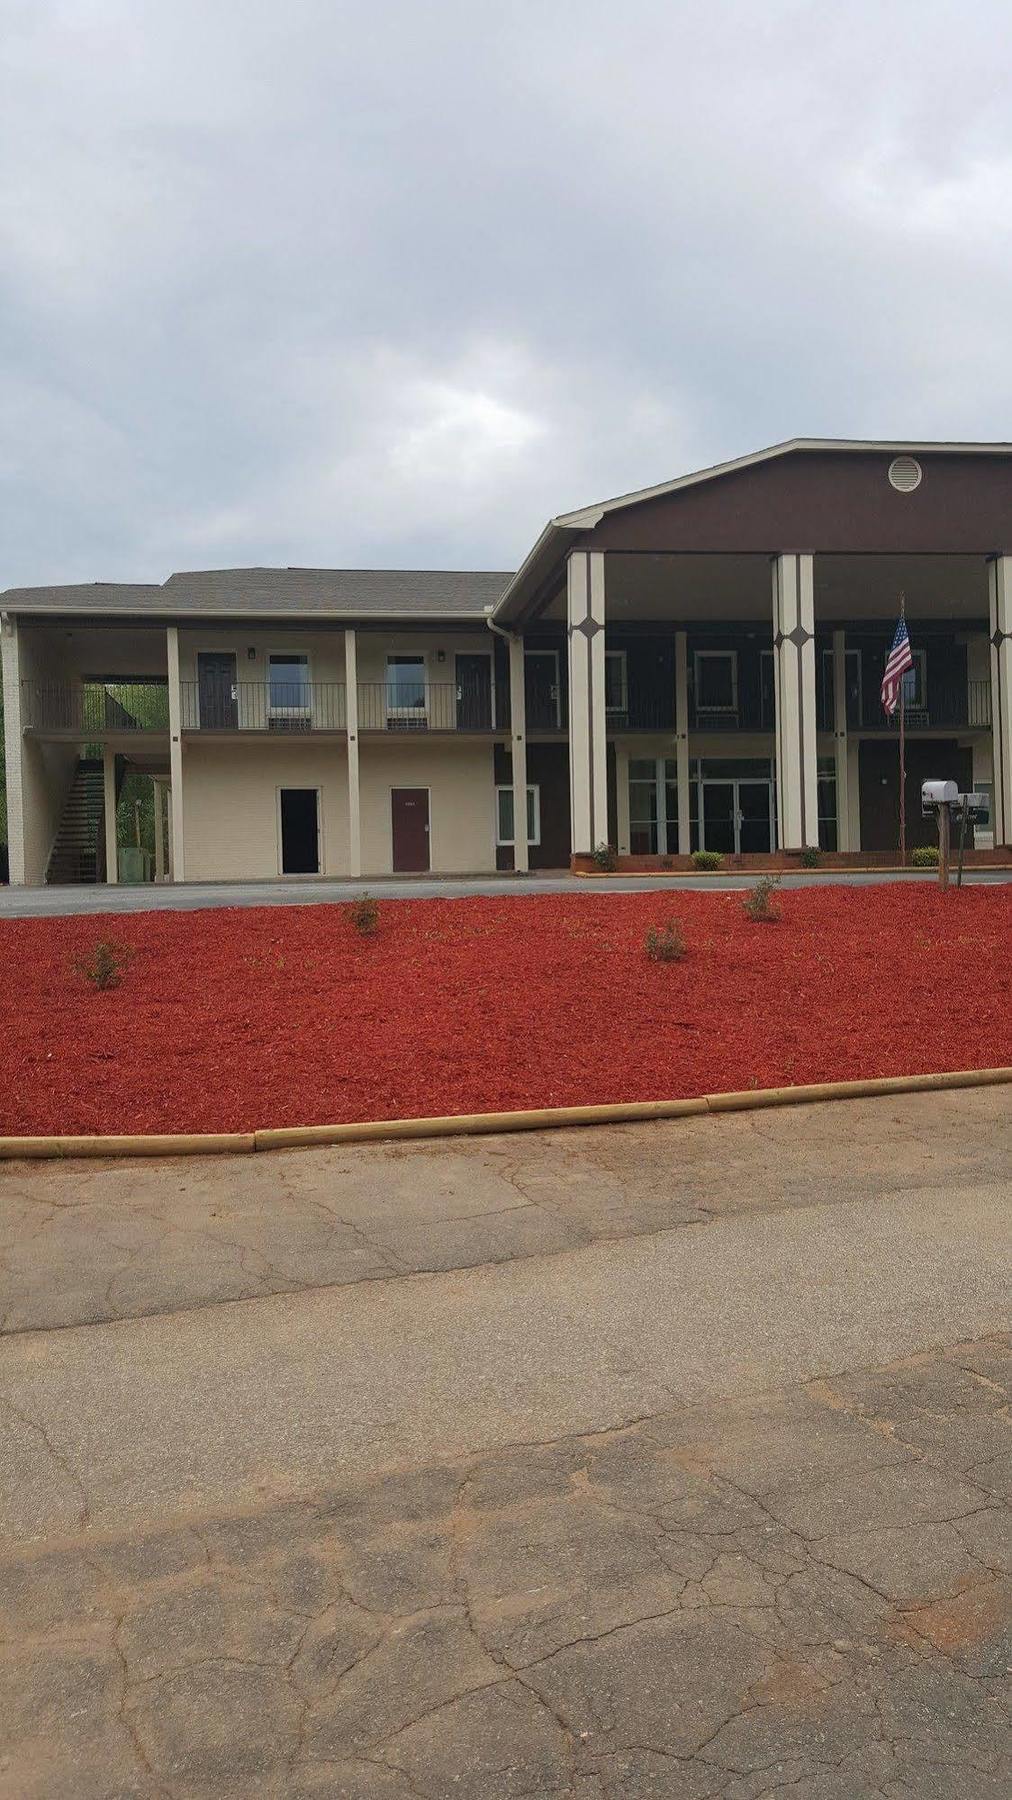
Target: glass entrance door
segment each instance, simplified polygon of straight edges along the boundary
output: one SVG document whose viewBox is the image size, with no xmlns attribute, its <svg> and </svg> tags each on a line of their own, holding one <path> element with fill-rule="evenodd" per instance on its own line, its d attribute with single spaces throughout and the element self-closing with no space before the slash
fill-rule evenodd
<svg viewBox="0 0 1012 1800">
<path fill-rule="evenodd" d="M 736 813 L 737 809 L 736 782 L 706 779 L 701 782 L 701 806 L 700 819 L 702 848 L 732 855 L 737 849 Z"/>
<path fill-rule="evenodd" d="M 773 843 L 772 786 L 769 780 L 746 778 L 725 779 L 703 778 L 700 783 L 700 847 L 726 854 L 769 853 Z"/>
<path fill-rule="evenodd" d="M 771 786 L 768 781 L 744 779 L 737 782 L 737 804 L 738 850 L 743 853 L 769 854 L 772 847 Z"/>
</svg>

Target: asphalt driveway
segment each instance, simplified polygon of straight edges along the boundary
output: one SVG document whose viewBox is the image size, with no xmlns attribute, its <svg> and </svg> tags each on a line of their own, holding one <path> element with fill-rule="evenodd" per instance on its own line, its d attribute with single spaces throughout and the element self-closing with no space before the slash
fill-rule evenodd
<svg viewBox="0 0 1012 1800">
<path fill-rule="evenodd" d="M 316 1800 L 709 1800 L 988 1797 L 1008 1792 L 1008 1284 L 1012 1151 L 1007 1094 L 995 1089 L 607 1130 L 154 1164 L 10 1166 L 0 1172 L 0 1539 L 0 1793 L 37 1800 L 291 1796 Z"/>
</svg>

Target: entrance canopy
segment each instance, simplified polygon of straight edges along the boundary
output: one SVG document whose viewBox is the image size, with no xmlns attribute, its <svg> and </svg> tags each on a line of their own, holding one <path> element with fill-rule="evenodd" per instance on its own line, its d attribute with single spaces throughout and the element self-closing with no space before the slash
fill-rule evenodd
<svg viewBox="0 0 1012 1800">
<path fill-rule="evenodd" d="M 754 455 L 555 519 L 546 528 L 494 609 L 497 624 L 521 630 L 554 608 L 556 617 L 563 617 L 567 558 L 574 549 L 608 552 L 609 611 L 625 589 L 627 607 L 637 597 L 658 608 L 656 573 L 621 569 L 625 559 L 671 556 L 683 559 L 682 577 L 707 590 L 716 610 L 731 604 L 737 617 L 750 616 L 738 601 L 754 593 L 757 613 L 768 608 L 768 572 L 761 565 L 773 555 L 803 552 L 817 557 L 829 592 L 844 579 L 845 569 L 830 567 L 834 558 L 964 558 L 979 566 L 987 556 L 1007 551 L 1012 529 L 1012 444 L 882 443 L 793 440 Z M 924 565 L 925 612 L 938 606 L 950 617 L 954 608 Z M 725 560 L 725 569 L 704 574 L 702 560 L 716 555 Z M 972 615 L 986 616 L 986 588 Z M 839 594 L 840 610 L 849 611 L 848 596 Z"/>
</svg>

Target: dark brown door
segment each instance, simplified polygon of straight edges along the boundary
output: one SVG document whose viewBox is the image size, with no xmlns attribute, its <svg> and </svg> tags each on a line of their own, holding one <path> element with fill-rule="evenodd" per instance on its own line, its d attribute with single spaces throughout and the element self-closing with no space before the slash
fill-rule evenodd
<svg viewBox="0 0 1012 1800">
<path fill-rule="evenodd" d="M 199 702 L 199 722 L 202 729 L 235 729 L 238 724 L 238 697 L 236 656 L 232 653 L 198 652 L 197 667 Z"/>
<path fill-rule="evenodd" d="M 899 758 L 897 737 L 864 740 L 860 743 L 859 760 L 861 848 L 872 851 L 897 851 L 899 839 Z M 921 785 L 928 779 L 954 779 L 962 792 L 972 787 L 972 753 L 952 740 L 907 738 L 906 748 L 906 839 L 908 848 L 938 843 L 936 820 L 921 818 Z"/>
<path fill-rule="evenodd" d="M 394 788 L 391 795 L 392 810 L 393 872 L 427 872 L 430 867 L 429 832 L 429 797 L 427 789 Z"/>
</svg>

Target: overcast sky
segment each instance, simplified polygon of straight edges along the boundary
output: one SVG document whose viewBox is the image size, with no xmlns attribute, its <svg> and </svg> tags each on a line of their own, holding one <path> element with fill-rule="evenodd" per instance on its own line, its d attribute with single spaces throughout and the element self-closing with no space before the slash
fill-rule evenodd
<svg viewBox="0 0 1012 1800">
<path fill-rule="evenodd" d="M 162 579 L 171 569 L 241 564 L 515 566 L 549 515 L 795 435 L 1012 438 L 1012 24 L 1008 5 L 748 0 L 152 0 L 0 0 L 0 359 L 2 363 L 0 586 L 53 580 Z"/>
</svg>

